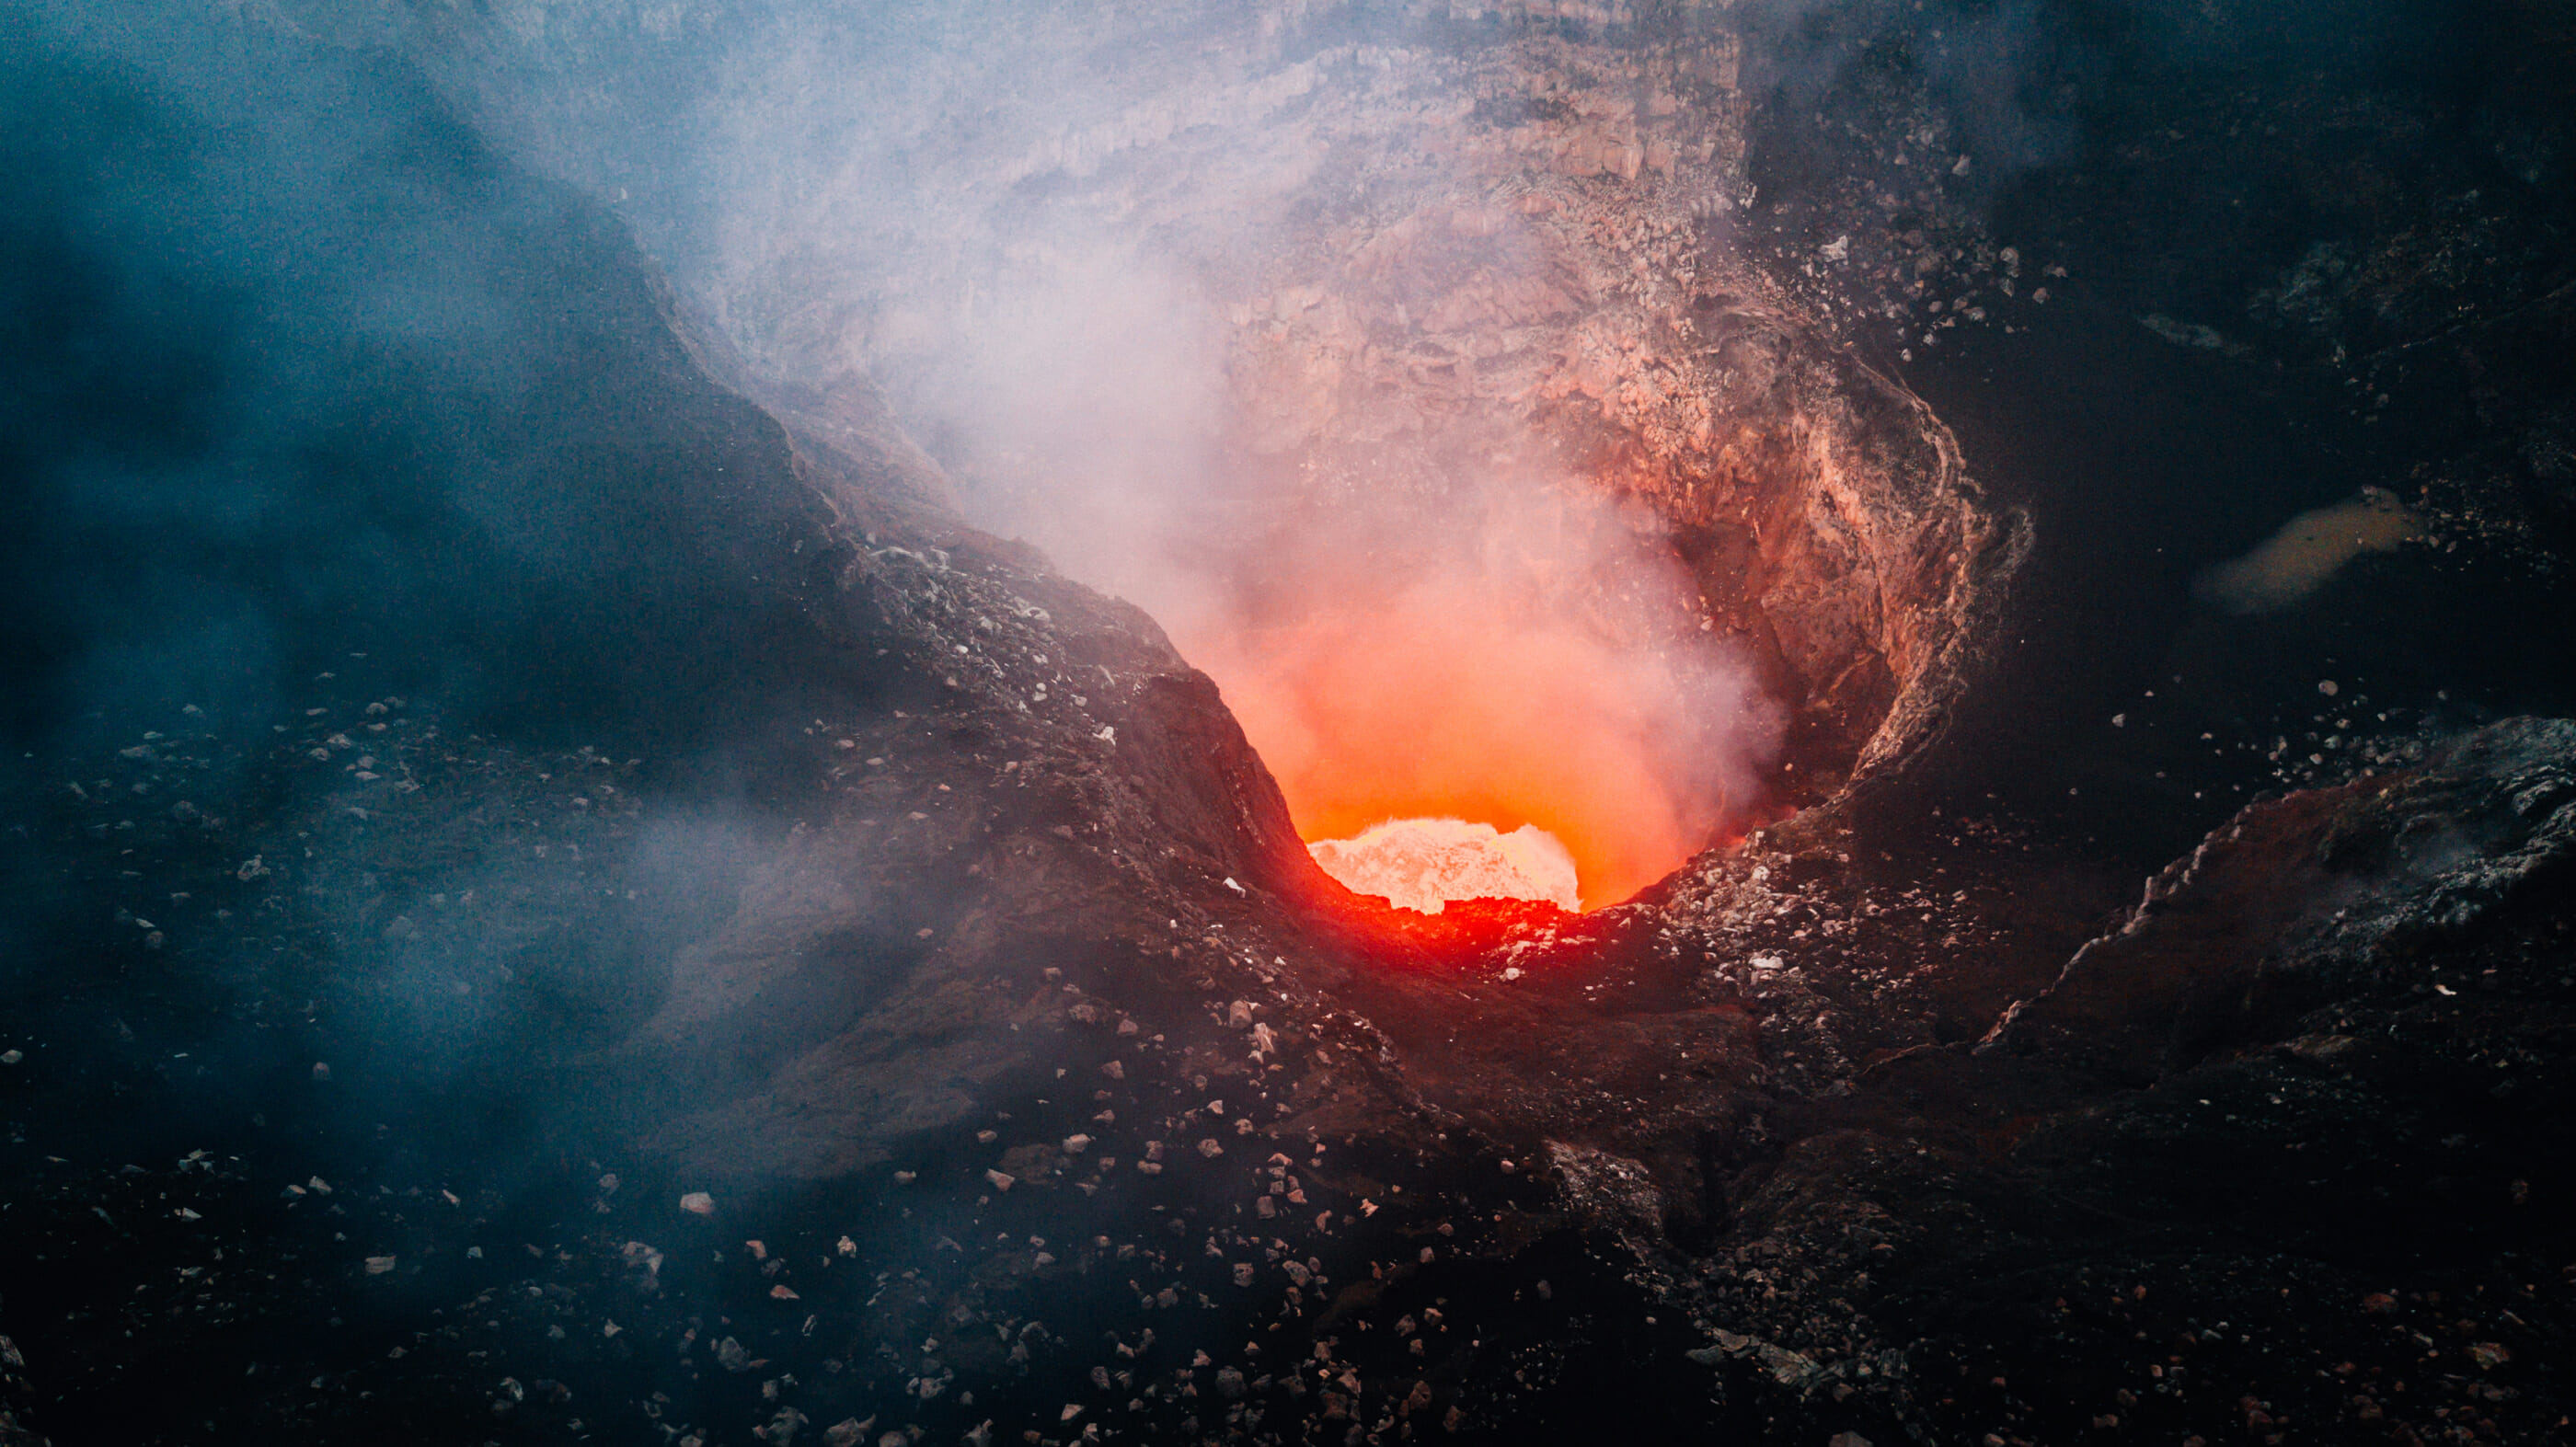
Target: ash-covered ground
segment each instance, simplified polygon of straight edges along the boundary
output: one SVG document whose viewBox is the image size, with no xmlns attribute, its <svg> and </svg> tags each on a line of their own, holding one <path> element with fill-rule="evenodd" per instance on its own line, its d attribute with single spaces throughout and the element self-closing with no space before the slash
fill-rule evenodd
<svg viewBox="0 0 2576 1447">
<path fill-rule="evenodd" d="M 1758 825 L 1610 909 L 1465 902 L 1426 918 L 1359 901 L 1316 871 L 1262 758 L 1154 619 L 961 518 L 945 458 L 914 443 L 901 381 L 795 371 L 816 317 L 712 313 L 782 292 L 803 261 L 716 295 L 665 282 L 693 264 L 440 87 L 400 26 L 360 37 L 292 9 L 126 26 L 56 6 L 0 76 L 23 151 L 5 227 L 8 747 L 0 789 L 0 1442 L 951 1443 L 1689 1440 L 1823 1444 L 2565 1441 L 2576 1374 L 2576 738 L 2565 658 L 2567 507 L 2564 5 L 2478 7 L 2464 39 L 2407 6 L 2340 5 L 2286 35 L 2251 7 L 1746 5 L 1284 15 L 1230 86 L 1297 64 L 1323 99 L 1291 119 L 1382 176 L 1404 87 L 1453 73 L 1539 99 L 1425 115 L 1558 235 L 1560 294 L 1526 317 L 1495 287 L 1397 360 L 1373 329 L 1414 328 L 1329 260 L 1245 355 L 1391 368 L 1369 406 L 1464 397 L 1566 428 L 1685 536 L 1709 606 L 1792 705 Z M 2241 607 L 2207 579 L 2369 484 L 2408 522 Z M 601 19 L 579 8 L 428 29 L 493 67 L 535 36 L 578 58 Z M 1357 392 L 1302 404 L 1320 456 L 1370 457 Z M 1699 363 L 1600 351 L 1586 326 L 1675 338 L 1716 337 Z M 1362 247 L 1423 228 L 1358 207 L 1315 224 Z M 1482 358 L 1538 390 L 1462 384 L 1430 352 Z"/>
</svg>

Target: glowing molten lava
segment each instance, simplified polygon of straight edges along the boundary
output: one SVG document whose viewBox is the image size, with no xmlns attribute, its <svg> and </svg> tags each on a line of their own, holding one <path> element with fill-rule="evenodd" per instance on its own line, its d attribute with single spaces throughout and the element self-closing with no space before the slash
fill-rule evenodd
<svg viewBox="0 0 2576 1447">
<path fill-rule="evenodd" d="M 1649 564 L 1584 555 L 1533 583 L 1530 550 L 1509 557 L 1516 566 L 1437 566 L 1409 576 L 1349 579 L 1323 599 L 1308 591 L 1252 626 L 1198 630 L 1183 646 L 1219 683 L 1233 712 L 1279 783 L 1301 834 L 1346 858 L 1375 857 L 1373 826 L 1396 819 L 1418 853 L 1440 827 L 1483 830 L 1481 847 L 1451 837 L 1432 852 L 1465 850 L 1490 859 L 1504 840 L 1543 838 L 1571 865 L 1567 874 L 1515 863 L 1525 882 L 1512 888 L 1471 883 L 1490 876 L 1461 864 L 1458 881 L 1406 899 L 1380 872 L 1366 885 L 1326 863 L 1349 887 L 1431 912 L 1440 898 L 1546 898 L 1576 909 L 1624 900 L 1715 841 L 1751 798 L 1751 767 L 1777 737 L 1774 716 L 1733 656 L 1666 610 L 1678 589 Z M 1446 869 L 1424 864 L 1417 885 Z"/>
<path fill-rule="evenodd" d="M 1534 826 L 1524 825 L 1506 835 L 1487 824 L 1450 819 L 1405 819 L 1381 823 L 1348 840 L 1326 840 L 1308 846 L 1321 869 L 1356 893 L 1387 898 L 1392 905 L 1437 915 L 1449 900 L 1500 898 L 1547 901 L 1569 911 L 1579 908 L 1575 861 L 1559 840 Z"/>
</svg>

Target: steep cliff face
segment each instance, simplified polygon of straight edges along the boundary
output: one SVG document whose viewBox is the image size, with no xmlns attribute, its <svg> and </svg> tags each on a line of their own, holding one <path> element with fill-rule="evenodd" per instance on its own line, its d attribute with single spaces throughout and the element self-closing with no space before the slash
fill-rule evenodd
<svg viewBox="0 0 2576 1447">
<path fill-rule="evenodd" d="M 1265 267 L 1269 287 L 1231 307 L 1233 404 L 1254 451 L 1283 455 L 1322 487 L 1454 489 L 1496 443 L 1543 446 L 1584 485 L 1643 503 L 1692 572 L 1704 618 L 1756 659 L 1764 685 L 1793 712 L 1791 760 L 1810 772 L 1791 792 L 1818 799 L 1855 768 L 1893 764 L 1915 744 L 2013 561 L 2018 523 L 1984 505 L 1938 422 L 1894 384 L 1808 340 L 1806 325 L 1732 249 L 1742 131 L 1734 38 L 1719 31 L 1694 44 L 1578 44 L 1551 36 L 1407 58 L 1381 82 L 1476 98 L 1465 113 L 1397 120 L 1385 102 L 1349 104 L 1334 150 L 1376 185 L 1430 169 L 1428 194 L 1367 207 L 1314 196 L 1319 235 Z M 1444 158 L 1436 170 L 1407 159 L 1417 149 Z"/>
<path fill-rule="evenodd" d="M 1023 182 L 1061 192 L 1057 205 L 1117 209 L 1222 317 L 1225 390 L 1217 421 L 1223 465 L 1262 481 L 1237 529 L 1259 541 L 1359 499 L 1433 530 L 1474 503 L 1480 476 L 1537 464 L 1576 488 L 1637 501 L 1691 572 L 1704 620 L 1755 658 L 1768 691 L 1792 712 L 1793 794 L 1819 799 L 1859 762 L 1893 764 L 1918 740 L 2014 560 L 2019 523 L 1984 504 L 1937 421 L 1895 385 L 1805 339 L 1810 328 L 1734 250 L 1744 128 L 1737 39 L 1714 24 L 1681 32 L 1431 23 L 1396 44 L 1327 46 L 1332 27 L 1318 18 L 1292 65 L 1247 44 L 1233 71 L 1075 137 Z M 908 296 L 907 324 L 966 324 L 931 299 L 976 291 L 974 276 L 943 276 Z M 873 367 L 896 377 L 929 360 L 887 331 L 869 339 Z M 1257 150 L 1244 149 L 1244 118 L 1259 116 Z M 1186 124 L 1192 106 L 1223 120 Z"/>
</svg>

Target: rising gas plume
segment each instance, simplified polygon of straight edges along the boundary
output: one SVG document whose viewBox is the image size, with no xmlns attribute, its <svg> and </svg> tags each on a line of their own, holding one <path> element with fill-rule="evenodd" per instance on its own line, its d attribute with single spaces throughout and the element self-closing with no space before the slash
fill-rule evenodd
<svg viewBox="0 0 2576 1447">
<path fill-rule="evenodd" d="M 1327 163 L 1331 146 L 1404 135 L 1407 116 L 1465 117 L 1497 86 L 1512 106 L 1537 72 L 1478 70 L 1442 58 L 1457 36 L 1418 16 L 1248 14 L 1175 26 L 1146 15 L 1043 5 L 973 20 L 884 4 L 839 12 L 780 6 L 764 23 L 700 35 L 590 35 L 579 43 L 705 55 L 694 94 L 647 98 L 568 93 L 501 107 L 556 127 L 538 146 L 615 194 L 758 371 L 825 398 L 880 388 L 896 419 L 949 468 L 974 522 L 1039 543 L 1070 575 L 1143 604 L 1220 687 L 1311 839 L 1346 838 L 1390 818 L 1435 817 L 1555 834 L 1575 858 L 1586 905 L 1617 900 L 1668 871 L 1741 816 L 1777 729 L 1742 664 L 1701 627 L 1703 606 L 1650 516 L 1622 514 L 1595 483 L 1601 467 L 1536 413 L 1568 343 L 1553 337 L 1609 279 L 1591 277 L 1503 158 L 1404 143 Z M 1631 176 L 1675 163 L 1671 142 L 1589 140 L 1563 164 Z M 1663 117 L 1678 103 L 1621 73 L 1603 88 Z M 664 125 L 601 125 L 600 104 L 664 113 Z"/>
</svg>

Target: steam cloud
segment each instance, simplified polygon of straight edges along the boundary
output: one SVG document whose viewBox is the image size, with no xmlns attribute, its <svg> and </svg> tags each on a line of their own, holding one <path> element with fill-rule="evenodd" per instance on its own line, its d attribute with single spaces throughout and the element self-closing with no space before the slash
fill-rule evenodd
<svg viewBox="0 0 2576 1447">
<path fill-rule="evenodd" d="M 1588 903 L 1624 897 L 1711 841 L 1746 805 L 1777 728 L 1741 667 L 1699 631 L 1697 599 L 1649 520 L 1614 509 L 1519 421 L 1495 415 L 1399 418 L 1375 444 L 1351 445 L 1331 376 L 1259 370 L 1245 352 L 1318 195 L 1351 185 L 1299 117 L 1326 88 L 1370 86 L 1367 65 L 1310 59 L 1328 45 L 1425 42 L 1412 21 L 1360 12 L 1336 18 L 1040 5 L 945 10 L 884 3 L 855 9 L 756 5 L 735 24 L 645 33 L 601 11 L 558 13 L 504 65 L 453 72 L 493 112 L 534 119 L 530 148 L 613 196 L 758 369 L 825 397 L 880 386 L 903 424 L 951 469 L 974 521 L 1039 543 L 1073 576 L 1144 605 L 1221 686 L 1310 838 L 1352 833 L 1387 817 L 1431 812 L 1558 833 L 1581 861 Z M 1488 206 L 1482 185 L 1427 159 L 1406 175 L 1361 177 L 1373 207 Z M 1474 238 L 1476 266 L 1536 266 L 1510 217 L 1495 213 Z M 1379 304 L 1425 310 L 1460 277 L 1435 265 L 1388 281 Z M 606 73 L 700 77 L 670 94 L 621 93 L 588 82 Z M 1403 95 L 1388 105 L 1443 105 L 1473 97 Z"/>
<path fill-rule="evenodd" d="M 2365 488 L 2359 497 L 2296 515 L 2253 551 L 2211 569 L 2195 581 L 2195 591 L 2202 599 L 2241 614 L 2269 612 L 2295 606 L 2326 585 L 2349 563 L 2364 554 L 2393 552 L 2421 534 L 2419 520 L 2391 494 L 2380 488 Z"/>
</svg>

